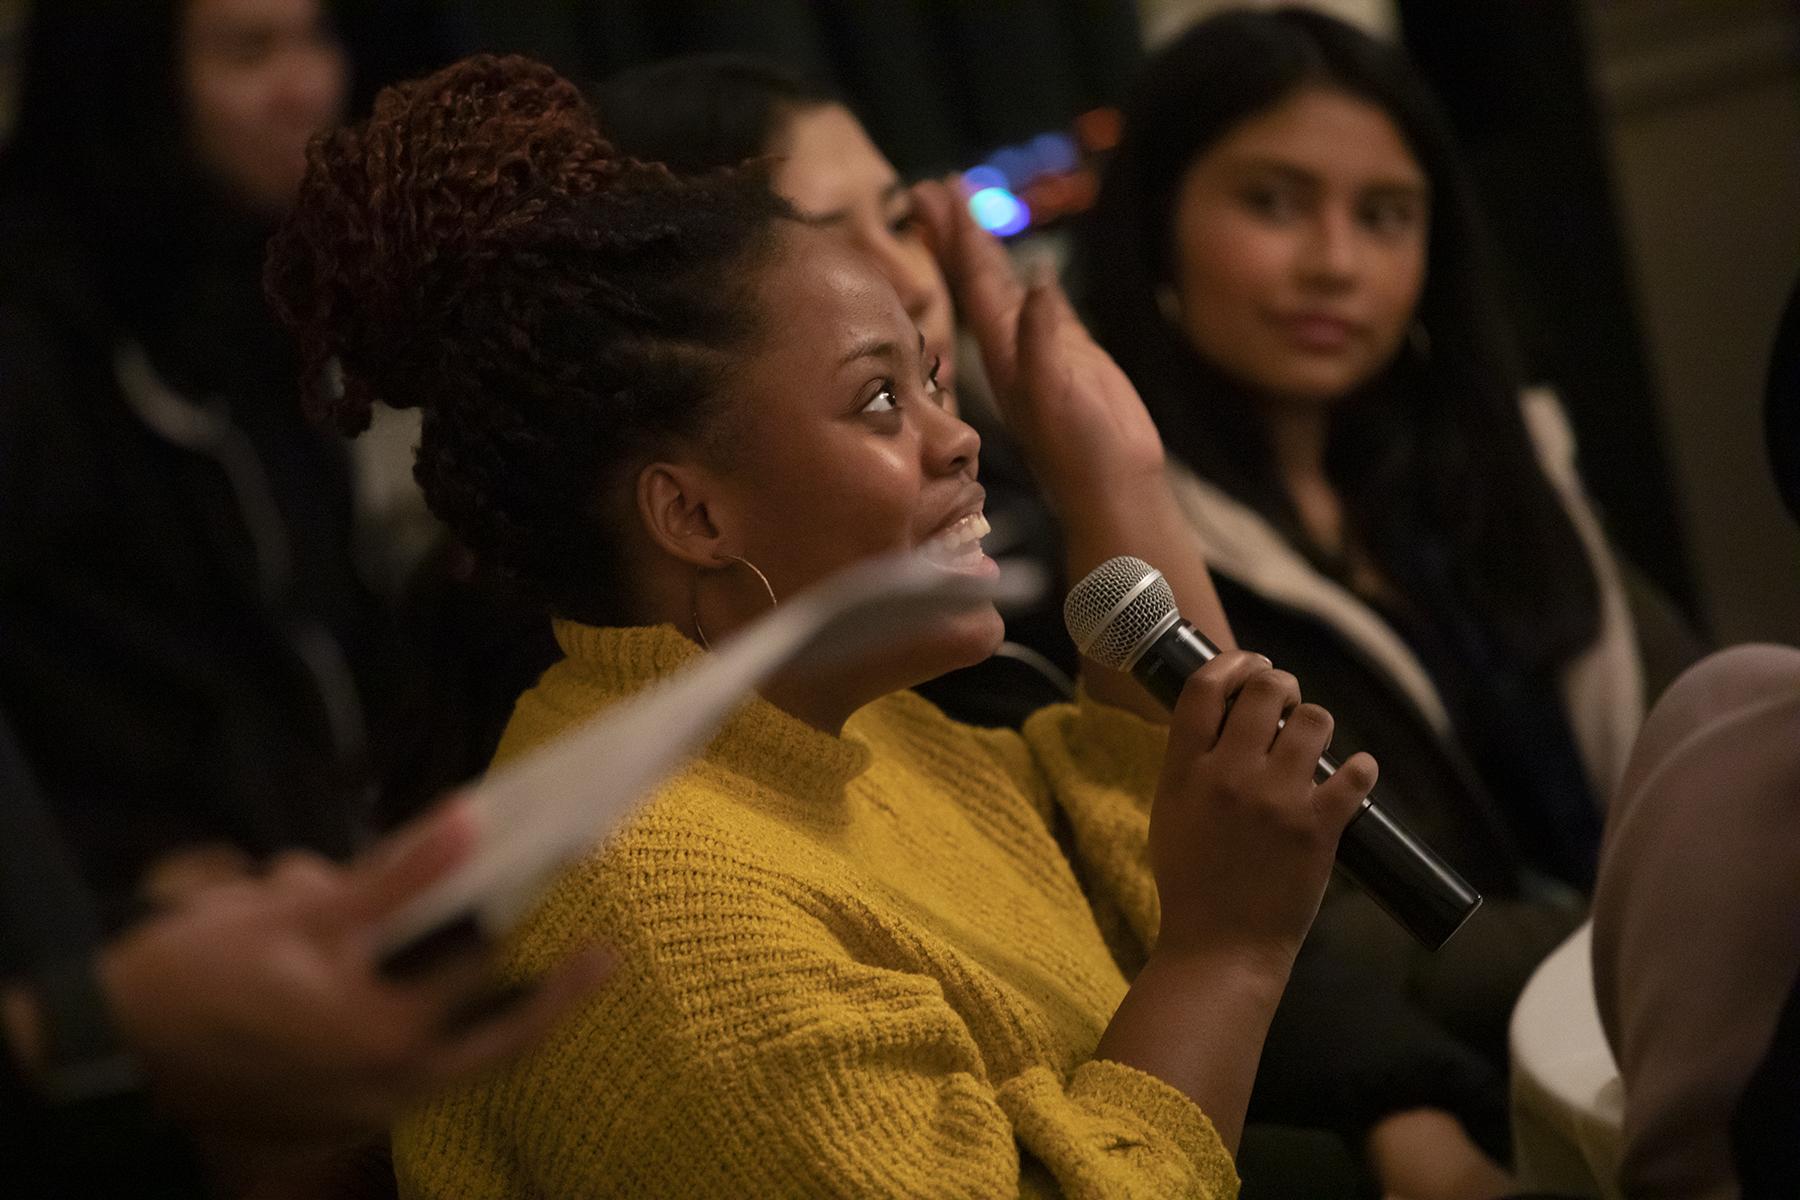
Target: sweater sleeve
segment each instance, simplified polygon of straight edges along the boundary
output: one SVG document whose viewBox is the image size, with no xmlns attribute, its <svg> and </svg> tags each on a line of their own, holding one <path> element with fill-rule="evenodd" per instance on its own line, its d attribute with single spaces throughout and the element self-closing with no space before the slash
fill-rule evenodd
<svg viewBox="0 0 1800 1200">
<path fill-rule="evenodd" d="M 1109 947 L 1128 977 L 1136 973 L 1154 942 L 1161 915 L 1158 894 L 1148 863 L 1148 820 L 1167 744 L 1167 728 L 1093 699 L 1083 689 L 1074 703 L 1044 708 L 1027 720 L 1020 736 L 1015 771 L 1029 776 L 1021 784 L 1044 794 L 1050 820 L 1080 880 Z"/>
<path fill-rule="evenodd" d="M 881 949 L 850 944 L 867 915 L 824 912 L 803 896 L 775 906 L 755 901 L 755 883 L 711 868 L 690 844 L 684 864 L 612 855 L 559 890 L 520 955 L 525 971 L 542 969 L 573 941 L 575 928 L 595 929 L 620 952 L 621 970 L 594 1001 L 528 1060 L 499 1076 L 436 1103 L 402 1124 L 394 1142 L 403 1196 L 425 1198 L 611 1194 L 775 1196 L 1015 1196 L 1036 1186 L 1067 1197 L 1235 1196 L 1232 1160 L 1209 1122 L 1188 1099 L 1158 1080 L 1115 1063 L 1086 1062 L 1064 1077 L 1045 1065 L 1027 1065 L 1007 1078 L 980 1054 L 968 1024 L 982 1015 L 954 1010 L 936 978 L 870 965 Z M 704 914 L 668 911 L 655 900 L 655 878 L 685 870 L 684 892 L 708 895 Z M 637 891 L 630 908 L 607 898 Z"/>
</svg>

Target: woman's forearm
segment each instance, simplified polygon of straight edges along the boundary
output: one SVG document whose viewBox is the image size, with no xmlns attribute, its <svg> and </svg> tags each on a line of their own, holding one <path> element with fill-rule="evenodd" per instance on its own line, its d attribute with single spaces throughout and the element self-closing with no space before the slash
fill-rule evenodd
<svg viewBox="0 0 1800 1200">
<path fill-rule="evenodd" d="M 1209 1117 L 1224 1144 L 1235 1154 L 1262 1047 L 1287 974 L 1280 964 L 1255 964 L 1162 953 L 1153 954 L 1134 981 L 1100 1041 L 1093 1057 L 1119 1062 L 1158 1077 L 1188 1096 Z"/>
</svg>

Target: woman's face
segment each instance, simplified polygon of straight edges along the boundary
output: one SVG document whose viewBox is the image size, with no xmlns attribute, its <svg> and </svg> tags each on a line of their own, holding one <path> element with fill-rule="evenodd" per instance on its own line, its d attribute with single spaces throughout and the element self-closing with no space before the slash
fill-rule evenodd
<svg viewBox="0 0 1800 1200">
<path fill-rule="evenodd" d="M 829 104 L 805 108 L 789 118 L 770 152 L 781 157 L 774 181 L 776 191 L 793 204 L 814 226 L 828 230 L 869 257 L 898 294 L 909 317 L 926 338 L 927 356 L 942 359 L 939 383 L 953 398 L 955 381 L 953 312 L 947 285 L 924 238 L 911 198 L 893 167 L 872 143 L 857 120 L 841 105 Z"/>
<path fill-rule="evenodd" d="M 730 461 L 717 469 L 709 516 L 767 576 L 778 598 L 788 596 L 861 559 L 898 550 L 923 548 L 948 569 L 992 576 L 998 568 L 981 550 L 984 490 L 976 483 L 980 437 L 945 408 L 920 331 L 883 273 L 831 231 L 794 224 L 759 281 L 759 308 L 766 316 L 759 349 L 734 373 L 727 393 Z M 990 606 L 950 617 L 869 669 L 886 674 L 868 689 L 870 695 L 905 687 L 987 658 L 1004 635 L 999 614 Z M 754 581 L 740 582 L 741 619 L 767 605 Z"/>
<path fill-rule="evenodd" d="M 305 171 L 305 147 L 314 133 L 340 119 L 347 93 L 348 65 L 319 0 L 189 0 L 180 44 L 192 146 L 203 166 L 242 202 L 262 214 L 281 214 L 291 203 Z"/>
<path fill-rule="evenodd" d="M 1379 108 L 1339 91 L 1305 89 L 1233 130 L 1188 167 L 1172 217 L 1180 327 L 1200 354 L 1238 380 L 1276 401 L 1328 405 L 1369 381 L 1392 361 L 1407 334 L 1425 279 L 1430 212 L 1427 178 L 1392 121 Z"/>
</svg>

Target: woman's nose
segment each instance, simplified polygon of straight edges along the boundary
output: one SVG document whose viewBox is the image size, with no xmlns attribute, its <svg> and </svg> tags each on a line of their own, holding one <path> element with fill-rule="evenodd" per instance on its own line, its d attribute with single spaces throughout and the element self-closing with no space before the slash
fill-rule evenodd
<svg viewBox="0 0 1800 1200">
<path fill-rule="evenodd" d="M 934 404 L 929 406 L 924 446 L 928 466 L 937 474 L 953 474 L 966 471 L 973 475 L 977 471 L 981 440 L 978 431 L 949 410 Z"/>
<path fill-rule="evenodd" d="M 1327 210 L 1318 214 L 1306 243 L 1302 266 L 1311 280 L 1337 286 L 1344 286 L 1354 281 L 1360 262 L 1359 242 L 1354 222 L 1350 215 Z"/>
</svg>

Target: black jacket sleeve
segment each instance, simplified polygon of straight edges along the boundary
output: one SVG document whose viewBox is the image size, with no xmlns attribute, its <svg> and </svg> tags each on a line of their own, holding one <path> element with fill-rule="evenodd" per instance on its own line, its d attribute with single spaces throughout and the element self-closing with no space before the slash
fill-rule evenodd
<svg viewBox="0 0 1800 1200">
<path fill-rule="evenodd" d="M 20 1188 L 18 1194 L 49 1197 L 124 1194 L 151 1196 L 206 1196 L 210 1191 L 194 1150 L 186 1138 L 155 1116 L 143 1094 L 126 1094 L 64 1106 L 49 1104 L 29 1084 L 4 1039 L 0 1039 L 0 1155 L 10 1187 Z M 0 985 L 29 987 L 33 971 L 49 960 L 98 952 L 100 924 L 88 894 L 39 797 L 5 720 L 0 716 Z"/>
<path fill-rule="evenodd" d="M 92 900 L 37 793 L 9 726 L 0 716 L 0 978 L 24 975 L 45 961 L 99 946 L 100 929 Z"/>
</svg>

